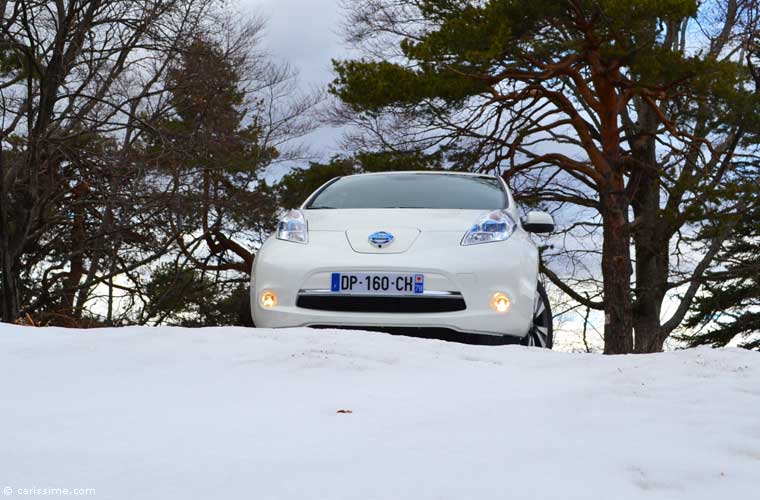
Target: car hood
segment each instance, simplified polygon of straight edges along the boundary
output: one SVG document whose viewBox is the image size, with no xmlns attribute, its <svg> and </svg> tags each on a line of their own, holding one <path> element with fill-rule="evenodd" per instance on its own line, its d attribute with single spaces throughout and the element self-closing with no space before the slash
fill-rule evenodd
<svg viewBox="0 0 760 500">
<path fill-rule="evenodd" d="M 423 232 L 434 231 L 447 231 L 466 232 L 481 214 L 488 210 L 457 210 L 435 209 L 308 209 L 303 211 L 310 231 L 342 231 L 359 230 L 372 232 L 377 231 L 387 231 L 391 228 L 413 228 Z"/>
<path fill-rule="evenodd" d="M 352 249 L 359 253 L 386 254 L 404 253 L 414 245 L 421 233 L 438 232 L 453 232 L 463 235 L 484 211 L 480 210 L 405 209 L 315 209 L 317 210 L 303 210 L 309 226 L 309 231 L 331 231 L 344 233 Z M 391 234 L 393 239 L 392 244 L 384 245 L 377 245 L 370 242 L 370 235 L 377 232 L 386 232 Z"/>
</svg>

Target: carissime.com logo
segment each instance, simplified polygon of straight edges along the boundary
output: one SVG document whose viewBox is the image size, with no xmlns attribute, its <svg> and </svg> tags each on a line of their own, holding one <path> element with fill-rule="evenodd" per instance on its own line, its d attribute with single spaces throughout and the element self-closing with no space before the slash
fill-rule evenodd
<svg viewBox="0 0 760 500">
<path fill-rule="evenodd" d="M 2 493 L 4 497 L 17 496 L 93 496 L 97 493 L 94 488 L 70 488 L 48 487 L 24 487 L 16 488 L 9 486 L 2 487 Z"/>
</svg>

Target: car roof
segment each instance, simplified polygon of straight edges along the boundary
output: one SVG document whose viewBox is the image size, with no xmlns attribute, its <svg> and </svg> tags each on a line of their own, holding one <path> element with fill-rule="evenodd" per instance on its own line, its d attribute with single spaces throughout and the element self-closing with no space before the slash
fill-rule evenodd
<svg viewBox="0 0 760 500">
<path fill-rule="evenodd" d="M 375 172 L 363 173 L 341 176 L 344 178 L 364 176 L 379 176 L 386 175 L 409 174 L 424 174 L 429 175 L 431 174 L 459 176 L 481 177 L 488 178 L 499 178 L 498 176 L 486 174 L 478 173 L 454 171 L 442 170 L 410 170 L 406 171 L 395 171 Z"/>
</svg>

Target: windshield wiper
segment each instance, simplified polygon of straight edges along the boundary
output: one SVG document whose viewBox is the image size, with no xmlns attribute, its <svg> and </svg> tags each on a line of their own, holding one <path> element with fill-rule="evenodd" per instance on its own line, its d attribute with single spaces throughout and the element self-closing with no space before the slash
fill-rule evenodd
<svg viewBox="0 0 760 500">
<path fill-rule="evenodd" d="M 335 209 L 338 207 L 328 206 L 317 206 L 313 205 L 306 208 L 309 209 Z"/>
</svg>

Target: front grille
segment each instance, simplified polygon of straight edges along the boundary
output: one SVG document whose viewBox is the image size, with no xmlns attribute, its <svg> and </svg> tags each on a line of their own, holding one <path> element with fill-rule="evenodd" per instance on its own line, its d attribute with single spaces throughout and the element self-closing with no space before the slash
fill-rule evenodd
<svg viewBox="0 0 760 500">
<path fill-rule="evenodd" d="M 400 313 L 425 313 L 448 312 L 466 310 L 466 305 L 461 295 L 440 297 L 414 296 L 362 296 L 340 295 L 299 295 L 296 304 L 300 308 L 346 312 Z"/>
</svg>

